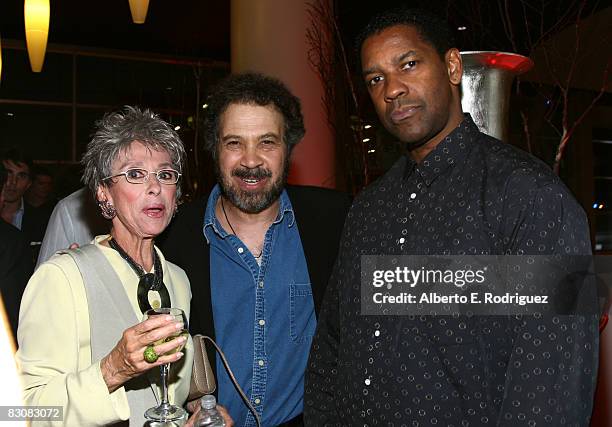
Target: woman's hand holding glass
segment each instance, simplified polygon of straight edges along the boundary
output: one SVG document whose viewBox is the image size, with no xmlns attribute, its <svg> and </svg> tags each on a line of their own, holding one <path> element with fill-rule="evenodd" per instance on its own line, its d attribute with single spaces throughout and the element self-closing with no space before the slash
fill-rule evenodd
<svg viewBox="0 0 612 427">
<path fill-rule="evenodd" d="M 144 319 L 150 319 L 160 317 L 172 316 L 182 327 L 171 335 L 167 337 L 163 337 L 155 341 L 156 346 L 158 346 L 163 353 L 154 353 L 155 358 L 160 354 L 168 356 L 182 350 L 189 335 L 188 331 L 187 318 L 184 311 L 178 308 L 154 308 L 145 312 Z M 171 360 L 162 364 L 160 368 L 161 380 L 161 401 L 159 405 L 148 409 L 144 414 L 146 419 L 164 422 L 187 418 L 187 412 L 181 407 L 170 403 L 168 397 L 168 379 L 170 364 L 176 360 Z M 178 342 L 179 344 L 167 349 L 161 347 L 172 342 Z M 144 359 L 148 359 L 148 354 L 144 354 Z M 158 361 L 163 357 L 159 357 Z"/>
<path fill-rule="evenodd" d="M 138 376 L 154 367 L 175 362 L 183 357 L 182 349 L 185 345 L 187 338 L 182 336 L 166 341 L 167 338 L 175 337 L 187 327 L 183 322 L 170 315 L 160 315 L 151 317 L 125 330 L 120 340 L 110 353 L 103 358 L 100 365 L 103 377 L 111 393 L 122 386 L 126 382 L 133 378 Z M 147 362 L 144 357 L 145 349 L 153 344 L 153 350 L 159 356 L 155 362 Z"/>
</svg>

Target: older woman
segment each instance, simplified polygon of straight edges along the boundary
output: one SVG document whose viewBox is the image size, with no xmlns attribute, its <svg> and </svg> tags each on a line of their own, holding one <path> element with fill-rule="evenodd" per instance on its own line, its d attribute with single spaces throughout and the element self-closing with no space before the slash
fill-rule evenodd
<svg viewBox="0 0 612 427">
<path fill-rule="evenodd" d="M 182 406 L 188 394 L 193 356 L 190 341 L 183 351 L 171 353 L 191 339 L 182 337 L 157 345 L 153 343 L 175 335 L 186 326 L 169 316 L 156 316 L 142 322 L 144 312 L 152 307 L 177 307 L 189 314 L 190 290 L 184 271 L 168 262 L 154 246 L 154 238 L 164 230 L 174 214 L 179 190 L 178 183 L 185 155 L 182 143 L 170 126 L 148 110 L 126 107 L 122 111 L 106 115 L 97 125 L 97 129 L 83 158 L 84 172 L 83 181 L 92 190 L 103 216 L 110 221 L 110 234 L 96 237 L 92 243 L 76 250 L 61 252 L 39 267 L 29 282 L 22 300 L 18 333 L 19 350 L 17 356 L 21 369 L 27 405 L 55 405 L 63 407 L 63 426 L 107 425 L 129 420 L 129 426 L 143 426 L 145 409 L 156 405 L 160 369 L 150 369 L 170 362 L 174 363 L 169 380 L 169 400 Z"/>
</svg>

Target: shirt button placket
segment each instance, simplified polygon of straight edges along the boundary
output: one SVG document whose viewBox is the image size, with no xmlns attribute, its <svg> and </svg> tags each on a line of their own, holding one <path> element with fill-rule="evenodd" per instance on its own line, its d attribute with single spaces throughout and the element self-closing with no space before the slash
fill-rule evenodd
<svg viewBox="0 0 612 427">
<path fill-rule="evenodd" d="M 265 355 L 262 348 L 256 350 L 255 359 L 256 357 L 256 366 L 255 368 L 256 374 L 254 378 L 253 390 L 254 396 L 261 395 L 265 392 L 265 383 L 267 376 L 265 359 Z M 266 324 L 265 319 L 259 319 L 257 323 L 260 327 L 260 332 L 262 343 L 264 338 L 263 328 Z M 262 404 L 262 401 L 260 397 L 253 397 L 252 402 L 254 406 L 258 406 Z M 262 411 L 258 407 L 257 410 L 261 416 Z M 263 282 L 259 282 L 259 284 L 263 284 Z"/>
<path fill-rule="evenodd" d="M 251 394 L 251 402 L 261 417 L 263 411 L 263 402 L 266 392 L 266 386 L 268 378 L 267 372 L 265 334 L 264 327 L 266 324 L 264 313 L 264 280 L 263 276 L 259 276 L 255 281 L 256 307 L 257 318 L 256 322 L 259 327 L 256 329 L 253 367 L 254 371 Z M 249 414 L 247 426 L 251 427 L 255 426 L 254 418 Z"/>
</svg>

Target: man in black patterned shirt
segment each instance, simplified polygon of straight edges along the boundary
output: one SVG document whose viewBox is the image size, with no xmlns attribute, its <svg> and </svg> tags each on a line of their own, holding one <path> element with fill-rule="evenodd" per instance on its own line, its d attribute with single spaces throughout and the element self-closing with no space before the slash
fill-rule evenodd
<svg viewBox="0 0 612 427">
<path fill-rule="evenodd" d="M 590 255 L 591 247 L 585 214 L 564 185 L 546 165 L 526 153 L 480 132 L 468 114 L 463 114 L 460 101 L 461 55 L 453 46 L 447 25 L 423 11 L 399 9 L 375 16 L 359 37 L 363 77 L 382 125 L 407 146 L 407 152 L 388 173 L 362 192 L 356 199 L 347 217 L 338 259 L 328 286 L 310 356 L 306 383 L 304 419 L 307 425 L 514 426 L 559 425 L 588 426 L 591 413 L 596 379 L 598 346 L 597 316 L 362 316 L 360 302 L 361 255 Z"/>
</svg>

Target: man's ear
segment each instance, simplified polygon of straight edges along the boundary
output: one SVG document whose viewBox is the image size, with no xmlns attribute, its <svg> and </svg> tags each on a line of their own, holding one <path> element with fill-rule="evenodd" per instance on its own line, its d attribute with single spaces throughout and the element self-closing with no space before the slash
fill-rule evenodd
<svg viewBox="0 0 612 427">
<path fill-rule="evenodd" d="M 457 86 L 460 85 L 463 71 L 462 62 L 462 58 L 457 48 L 451 48 L 446 52 L 445 57 L 445 61 L 447 66 L 447 70 L 450 83 Z"/>
</svg>

